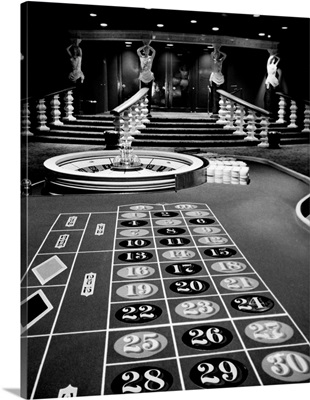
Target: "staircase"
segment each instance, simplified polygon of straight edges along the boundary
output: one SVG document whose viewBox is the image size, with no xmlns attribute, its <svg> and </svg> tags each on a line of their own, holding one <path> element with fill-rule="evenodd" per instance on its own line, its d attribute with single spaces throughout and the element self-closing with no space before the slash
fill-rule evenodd
<svg viewBox="0 0 310 400">
<path fill-rule="evenodd" d="M 140 134 L 133 135 L 135 136 L 134 146 L 153 147 L 206 147 L 249 146 L 257 146 L 258 142 L 254 142 L 244 141 L 244 135 L 233 134 L 231 130 L 222 128 L 224 127 L 217 123 L 215 118 L 210 117 L 205 113 L 153 112 L 149 122 Z M 114 117 L 108 113 L 103 114 L 89 115 L 78 115 L 76 121 L 67 121 L 63 125 L 55 126 L 50 126 L 50 131 L 36 132 L 29 140 L 44 142 L 52 142 L 78 144 L 105 144 L 104 137 L 104 132 L 108 130 L 114 130 L 113 119 Z M 281 134 L 281 145 L 304 144 L 309 143 L 309 133 L 303 132 L 297 128 L 288 128 L 287 124 L 271 123 L 269 126 L 269 131 L 277 130 Z"/>
</svg>

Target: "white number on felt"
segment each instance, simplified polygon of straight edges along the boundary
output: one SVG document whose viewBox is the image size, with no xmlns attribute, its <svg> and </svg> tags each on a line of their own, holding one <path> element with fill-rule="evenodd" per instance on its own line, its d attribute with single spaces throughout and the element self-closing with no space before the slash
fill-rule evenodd
<svg viewBox="0 0 310 400">
<path fill-rule="evenodd" d="M 252 297 L 250 301 L 248 303 L 247 299 L 243 298 L 236 300 L 236 302 L 240 304 L 238 307 L 241 311 L 243 309 L 248 310 L 252 310 L 253 308 L 260 309 L 264 308 L 265 306 L 259 299 L 258 297 Z M 249 305 L 244 305 L 247 304 Z"/>
<path fill-rule="evenodd" d="M 210 342 L 215 343 L 220 343 L 222 342 L 224 338 L 219 329 L 217 328 L 213 327 L 204 331 L 200 329 L 192 329 L 189 333 L 189 335 L 193 337 L 191 341 L 193 345 L 198 344 L 202 344 L 202 345 L 206 344 Z M 201 339 L 197 339 L 202 337 L 204 336 L 207 338 Z"/>
<path fill-rule="evenodd" d="M 267 359 L 267 361 L 272 364 L 271 370 L 276 374 L 281 376 L 285 376 L 289 375 L 293 372 L 304 374 L 308 373 L 310 369 L 309 363 L 299 354 L 289 353 L 288 354 L 282 353 L 271 354 Z"/>
<path fill-rule="evenodd" d="M 148 333 L 143 335 L 143 338 L 138 337 L 140 336 L 134 335 L 129 335 L 125 336 L 123 340 L 124 340 L 125 344 L 123 349 L 125 353 L 129 353 L 131 352 L 136 353 L 140 353 L 144 351 L 153 351 L 157 350 L 160 346 L 160 343 L 155 338 L 159 336 L 155 333 Z"/>
<path fill-rule="evenodd" d="M 227 288 L 235 289 L 250 288 L 250 289 L 254 287 L 252 286 L 251 282 L 247 279 L 249 278 L 242 277 L 237 279 L 231 278 L 227 278 L 223 281 L 227 284 Z"/>
<path fill-rule="evenodd" d="M 218 367 L 220 372 L 223 373 L 221 376 L 224 381 L 230 382 L 234 381 L 237 377 L 238 375 L 238 371 L 234 364 L 232 362 L 228 361 L 222 361 L 219 365 Z M 202 363 L 197 367 L 198 371 L 202 372 L 206 372 L 200 376 L 202 377 L 200 378 L 202 383 L 219 383 L 220 379 L 216 376 L 211 377 L 207 375 L 214 371 L 215 368 L 213 364 L 206 363 Z"/>
<path fill-rule="evenodd" d="M 143 374 L 146 381 L 144 385 L 145 389 L 149 391 L 156 391 L 160 390 L 164 387 L 165 383 L 164 379 L 159 378 L 160 374 L 161 374 L 159 370 L 155 369 L 150 369 L 152 370 L 148 370 Z M 140 374 L 135 371 L 128 371 L 121 376 L 123 380 L 128 382 L 123 385 L 122 390 L 123 393 L 129 392 L 132 393 L 138 393 L 142 391 L 142 387 L 138 385 L 129 385 L 136 381 L 140 378 Z M 151 388 L 149 384 L 151 382 L 156 383 L 156 387 L 153 384 Z M 154 375 L 151 374 L 154 373 Z"/>
<path fill-rule="evenodd" d="M 186 315 L 191 315 L 208 314 L 214 312 L 214 308 L 212 307 L 212 303 L 208 301 L 200 301 L 196 304 L 192 302 L 186 302 L 182 303 L 182 307 L 184 308 L 183 313 Z"/>
<path fill-rule="evenodd" d="M 218 264 L 220 267 L 222 271 L 236 271 L 242 269 L 242 267 L 238 262 L 230 261 L 228 262 L 218 262 Z"/>
<path fill-rule="evenodd" d="M 138 311 L 140 316 L 140 318 L 153 318 L 154 316 L 154 314 L 149 312 L 152 310 L 152 307 L 148 305 L 143 305 L 138 308 L 132 306 L 128 307 L 125 307 L 121 310 L 125 313 L 122 317 L 122 319 L 128 319 L 135 320 L 139 317 L 136 315 L 129 315 Z"/>
<path fill-rule="evenodd" d="M 148 267 L 144 266 L 140 266 L 138 267 L 127 267 L 127 277 L 131 277 L 148 275 L 149 274 L 149 270 Z"/>
<path fill-rule="evenodd" d="M 277 322 L 273 322 L 257 323 L 256 322 L 249 325 L 249 329 L 254 330 L 253 334 L 255 338 L 260 339 L 267 339 L 271 340 L 274 339 L 278 339 L 283 337 L 286 335 L 282 332 L 280 332 L 281 328 L 281 324 Z"/>
<path fill-rule="evenodd" d="M 203 286 L 201 282 L 197 281 L 192 281 L 189 283 L 185 281 L 180 281 L 175 284 L 179 287 L 177 288 L 178 292 L 182 292 L 181 291 L 187 292 L 191 290 L 198 291 L 202 290 Z"/>
<path fill-rule="evenodd" d="M 146 284 L 141 284 L 137 285 L 131 284 L 132 285 L 127 285 L 127 295 L 129 296 L 133 296 L 146 295 L 151 293 L 152 292 L 152 288 L 150 285 Z"/>
</svg>

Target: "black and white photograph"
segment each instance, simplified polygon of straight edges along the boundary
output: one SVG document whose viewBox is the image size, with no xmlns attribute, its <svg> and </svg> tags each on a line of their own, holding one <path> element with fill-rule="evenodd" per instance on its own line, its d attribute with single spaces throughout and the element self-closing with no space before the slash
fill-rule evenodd
<svg viewBox="0 0 310 400">
<path fill-rule="evenodd" d="M 5 216 L 3 269 L 6 273 L 3 307 L 3 399 L 99 398 L 112 395 L 129 395 L 128 399 L 167 399 L 172 396 L 224 399 L 305 398 L 310 382 L 310 153 L 310 83 L 309 64 L 310 20 L 308 11 L 302 12 L 299 0 L 287 8 L 280 2 L 212 2 L 116 1 L 24 1 L 14 5 L 14 25 L 3 30 L 4 39 L 8 44 L 13 26 L 18 25 L 19 37 L 12 42 L 17 89 L 11 88 L 5 100 L 7 109 L 13 96 L 16 108 L 3 133 L 12 135 L 13 145 L 3 147 L 10 184 L 14 183 L 12 192 L 4 183 L 6 205 L 2 209 Z M 1 76 L 6 85 L 14 80 Z M 17 166 L 17 174 L 8 172 Z"/>
</svg>

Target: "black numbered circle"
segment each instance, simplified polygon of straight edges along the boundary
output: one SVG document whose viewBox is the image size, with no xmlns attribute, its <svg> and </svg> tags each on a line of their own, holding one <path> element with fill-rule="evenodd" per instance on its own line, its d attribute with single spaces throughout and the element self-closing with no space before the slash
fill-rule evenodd
<svg viewBox="0 0 310 400">
<path fill-rule="evenodd" d="M 175 275 L 191 275 L 200 272 L 202 268 L 200 265 L 191 263 L 175 263 L 177 264 L 172 264 L 166 267 L 166 271 L 170 274 Z"/>
<path fill-rule="evenodd" d="M 123 372 L 118 375 L 113 381 L 111 385 L 112 392 L 116 394 L 131 393 L 135 393 L 167 391 L 171 387 L 173 382 L 173 378 L 171 374 L 167 371 L 157 366 L 142 366 L 140 367 L 134 367 Z"/>
<path fill-rule="evenodd" d="M 151 242 L 151 241 L 144 239 L 129 239 L 120 242 L 119 245 L 126 248 L 135 248 L 144 247 L 148 246 Z"/>
<path fill-rule="evenodd" d="M 138 227 L 143 226 L 148 224 L 148 222 L 144 220 L 131 220 L 129 221 L 125 221 L 121 222 L 122 227 L 123 226 L 130 227 Z"/>
<path fill-rule="evenodd" d="M 245 296 L 241 296 L 236 298 L 232 300 L 231 304 L 233 308 L 239 311 L 251 313 L 263 313 L 268 311 L 273 308 L 274 304 L 274 302 L 270 299 L 264 296 L 246 295 Z"/>
<path fill-rule="evenodd" d="M 209 225 L 215 223 L 215 220 L 210 218 L 196 218 L 195 219 L 191 219 L 188 221 L 192 224 L 199 225 Z"/>
<path fill-rule="evenodd" d="M 185 295 L 189 295 L 201 293 L 207 290 L 211 286 L 206 282 L 201 280 L 189 279 L 185 279 L 183 280 L 175 281 L 170 285 L 170 289 L 175 292 L 181 294 Z"/>
<path fill-rule="evenodd" d="M 177 212 L 168 212 L 162 211 L 164 212 L 158 212 L 153 215 L 156 217 L 165 218 L 178 216 L 180 214 Z"/>
<path fill-rule="evenodd" d="M 118 257 L 121 261 L 132 262 L 142 262 L 150 259 L 154 256 L 151 253 L 142 251 L 134 251 L 132 252 L 128 252 L 120 254 Z"/>
<path fill-rule="evenodd" d="M 195 349 L 204 351 L 207 350 L 213 350 L 221 348 L 225 346 L 231 342 L 233 338 L 232 333 L 228 330 L 222 327 L 209 325 L 205 325 L 192 328 L 185 332 L 182 337 L 182 341 L 188 346 Z"/>
<path fill-rule="evenodd" d="M 210 388 L 233 387 L 238 386 L 243 383 L 246 379 L 248 375 L 248 371 L 246 367 L 239 361 L 227 358 L 209 358 L 205 360 L 198 363 L 191 369 L 190 374 L 190 378 L 194 383 L 200 387 L 205 388 Z"/>
<path fill-rule="evenodd" d="M 158 318 L 162 313 L 162 309 L 156 305 L 150 304 L 132 304 L 124 306 L 115 313 L 115 317 L 120 321 L 126 323 L 135 324 L 146 323 L 154 320 Z"/>
<path fill-rule="evenodd" d="M 190 243 L 190 239 L 186 238 L 178 237 L 175 237 L 171 238 L 165 238 L 161 240 L 160 239 L 160 244 L 167 246 L 171 246 L 175 247 L 179 246 L 183 246 Z"/>
<path fill-rule="evenodd" d="M 235 249 L 224 247 L 219 247 L 215 248 L 208 248 L 208 249 L 204 251 L 205 255 L 216 258 L 227 258 L 232 256 L 236 254 L 237 253 Z"/>
<path fill-rule="evenodd" d="M 161 235 L 171 236 L 174 235 L 179 235 L 185 233 L 186 231 L 185 229 L 176 227 L 177 228 L 167 228 L 159 229 L 157 232 Z"/>
</svg>

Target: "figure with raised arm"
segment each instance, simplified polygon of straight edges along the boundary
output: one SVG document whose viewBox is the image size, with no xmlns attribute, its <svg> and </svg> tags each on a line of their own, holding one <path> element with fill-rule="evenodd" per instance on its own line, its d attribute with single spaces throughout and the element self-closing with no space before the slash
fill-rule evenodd
<svg viewBox="0 0 310 400">
<path fill-rule="evenodd" d="M 214 45 L 214 50 L 211 54 L 212 66 L 212 70 L 209 81 L 210 81 L 211 93 L 212 114 L 218 114 L 219 104 L 219 96 L 217 91 L 220 87 L 225 81 L 224 76 L 222 72 L 222 67 L 223 63 L 227 56 L 224 52 L 220 51 L 220 46 Z"/>
<path fill-rule="evenodd" d="M 152 93 L 152 88 L 154 79 L 154 75 L 152 71 L 151 72 L 153 62 L 156 52 L 154 48 L 150 46 L 150 40 L 145 41 L 143 46 L 137 49 L 137 53 L 139 57 L 141 70 L 139 76 L 140 88 L 147 87 L 149 88 L 148 97 L 148 113 L 150 114 L 151 103 Z"/>
<path fill-rule="evenodd" d="M 77 39 L 74 43 L 67 47 L 67 53 L 69 54 L 71 66 L 71 71 L 68 76 L 69 80 L 75 84 L 76 88 L 73 95 L 74 97 L 74 109 L 75 113 L 81 113 L 82 87 L 85 77 L 81 69 L 82 65 L 82 50 L 79 44 L 81 43 L 81 39 Z"/>
<path fill-rule="evenodd" d="M 268 111 L 272 112 L 273 114 L 277 114 L 277 106 L 276 89 L 279 85 L 280 74 L 278 69 L 278 65 L 280 58 L 275 54 L 271 54 L 267 61 L 267 77 L 265 81 L 264 108 Z"/>
</svg>

